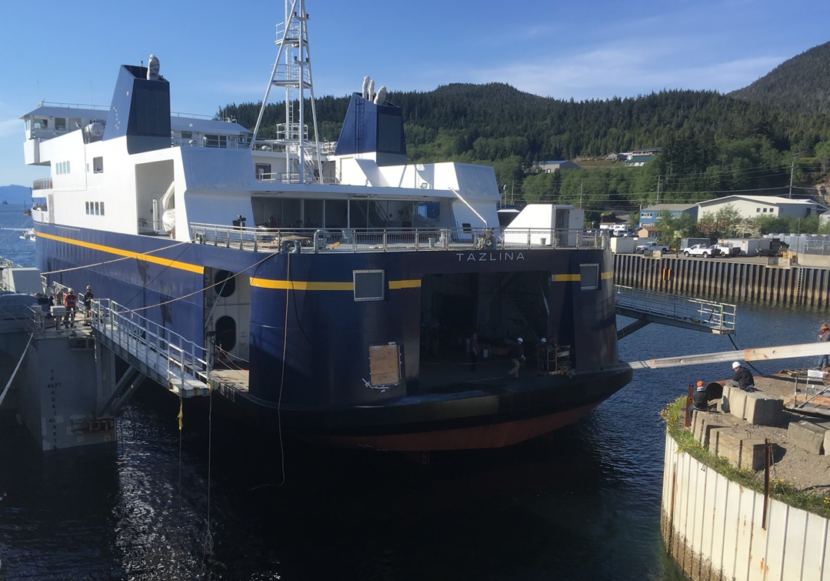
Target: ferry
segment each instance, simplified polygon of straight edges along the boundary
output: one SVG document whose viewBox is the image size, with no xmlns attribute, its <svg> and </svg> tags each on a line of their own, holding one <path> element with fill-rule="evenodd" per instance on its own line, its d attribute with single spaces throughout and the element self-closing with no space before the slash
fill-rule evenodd
<svg viewBox="0 0 830 581">
<path fill-rule="evenodd" d="M 162 74 L 159 59 L 119 67 L 111 104 L 106 109 L 45 102 L 25 115 L 25 163 L 49 168 L 50 176 L 34 181 L 32 211 L 39 267 L 51 282 L 82 289 L 91 284 L 96 297 L 110 299 L 205 347 L 213 370 L 224 370 L 239 380 L 219 394 L 225 408 L 262 426 L 333 445 L 405 451 L 499 448 L 537 437 L 578 420 L 631 380 L 632 369 L 618 359 L 611 257 L 601 236 L 584 234 L 582 210 L 566 205 L 529 205 L 506 226 L 499 225 L 499 191 L 492 167 L 454 162 L 425 164 L 407 162 L 402 111 L 368 77 L 350 99 L 338 141 L 324 144 L 317 129 L 305 2 L 286 2 L 285 21 L 276 28 L 277 53 L 255 128 L 245 128 L 234 120 L 171 114 L 170 83 Z M 284 115 L 275 127 L 264 126 L 266 105 L 276 92 L 284 92 Z"/>
</svg>

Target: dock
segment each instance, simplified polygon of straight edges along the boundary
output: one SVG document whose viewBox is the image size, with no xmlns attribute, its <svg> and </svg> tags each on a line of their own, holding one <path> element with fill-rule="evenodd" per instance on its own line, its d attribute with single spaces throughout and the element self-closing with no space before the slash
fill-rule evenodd
<svg viewBox="0 0 830 581">
<path fill-rule="evenodd" d="M 614 274 L 616 284 L 637 289 L 672 294 L 688 295 L 703 299 L 750 303 L 771 306 L 800 306 L 818 309 L 830 307 L 830 269 L 797 265 L 783 259 L 699 258 L 670 255 L 646 256 L 635 254 L 614 254 Z"/>
</svg>

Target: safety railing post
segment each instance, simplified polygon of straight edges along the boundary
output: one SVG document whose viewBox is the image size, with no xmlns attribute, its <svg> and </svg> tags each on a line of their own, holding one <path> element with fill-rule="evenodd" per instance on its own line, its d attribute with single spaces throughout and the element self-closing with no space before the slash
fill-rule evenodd
<svg viewBox="0 0 830 581">
<path fill-rule="evenodd" d="M 387 233 L 388 235 L 387 229 L 384 228 L 382 232 L 382 247 L 385 253 L 387 250 L 387 246 L 388 240 Z"/>
</svg>

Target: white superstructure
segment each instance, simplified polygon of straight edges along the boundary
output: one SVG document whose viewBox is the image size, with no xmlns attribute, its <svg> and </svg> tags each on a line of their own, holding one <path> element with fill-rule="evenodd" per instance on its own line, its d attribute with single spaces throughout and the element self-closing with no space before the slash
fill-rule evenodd
<svg viewBox="0 0 830 581">
<path fill-rule="evenodd" d="M 32 218 L 37 222 L 129 234 L 169 237 L 190 242 L 192 223 L 274 228 L 445 228 L 458 231 L 499 226 L 497 211 L 499 195 L 493 168 L 463 163 L 405 164 L 400 111 L 386 103 L 385 90 L 354 95 L 349 107 L 357 110 L 351 123 L 363 123 L 368 115 L 377 133 L 377 143 L 364 144 L 356 136 L 353 150 L 335 151 L 334 144 L 318 144 L 316 130 L 311 136 L 304 122 L 303 95 L 313 95 L 304 5 L 298 0 L 295 12 L 286 12 L 287 23 L 278 28 L 280 50 L 268 85 L 286 88 L 287 116 L 276 128 L 277 140 L 255 140 L 249 130 L 233 121 L 173 114 L 169 118 L 169 138 L 165 138 L 168 125 L 158 117 L 159 111 L 169 110 L 169 84 L 158 72 L 157 58 L 152 69 L 123 65 L 110 109 L 45 103 L 22 117 L 26 124 L 25 163 L 50 167 L 50 177 L 34 181 Z M 398 113 L 388 127 L 389 111 Z M 401 142 L 400 152 L 395 153 L 396 139 Z"/>
</svg>

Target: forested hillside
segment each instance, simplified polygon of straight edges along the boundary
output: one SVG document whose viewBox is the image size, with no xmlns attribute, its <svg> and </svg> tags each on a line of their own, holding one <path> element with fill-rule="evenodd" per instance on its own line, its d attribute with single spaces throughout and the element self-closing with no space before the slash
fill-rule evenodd
<svg viewBox="0 0 830 581">
<path fill-rule="evenodd" d="M 582 200 L 588 209 L 630 208 L 657 200 L 664 201 L 700 200 L 735 190 L 781 191 L 789 185 L 791 161 L 795 155 L 794 193 L 807 193 L 826 174 L 830 160 L 830 113 L 800 113 L 790 109 L 703 91 L 666 91 L 640 97 L 579 102 L 557 100 L 524 93 L 504 83 L 483 85 L 451 84 L 429 92 L 392 92 L 387 99 L 402 108 L 406 125 L 408 156 L 414 161 L 426 162 L 450 160 L 487 163 L 495 166 L 500 187 L 526 200 Z M 604 158 L 606 154 L 650 147 L 663 148 L 657 159 L 641 168 L 624 168 L 622 163 L 583 162 L 584 169 L 545 174 L 533 173 L 533 163 L 540 160 Z M 336 140 L 349 99 L 325 97 L 316 101 L 322 140 Z M 254 127 L 259 104 L 228 105 L 219 111 L 220 117 L 231 117 L 248 127 Z M 281 105 L 270 105 L 265 115 L 263 136 L 272 135 L 276 123 L 283 117 Z"/>
<path fill-rule="evenodd" d="M 734 92 L 730 95 L 747 100 L 772 104 L 809 114 L 818 113 L 830 113 L 830 42 L 810 49 L 786 61 L 761 78 L 744 88 Z"/>
</svg>

